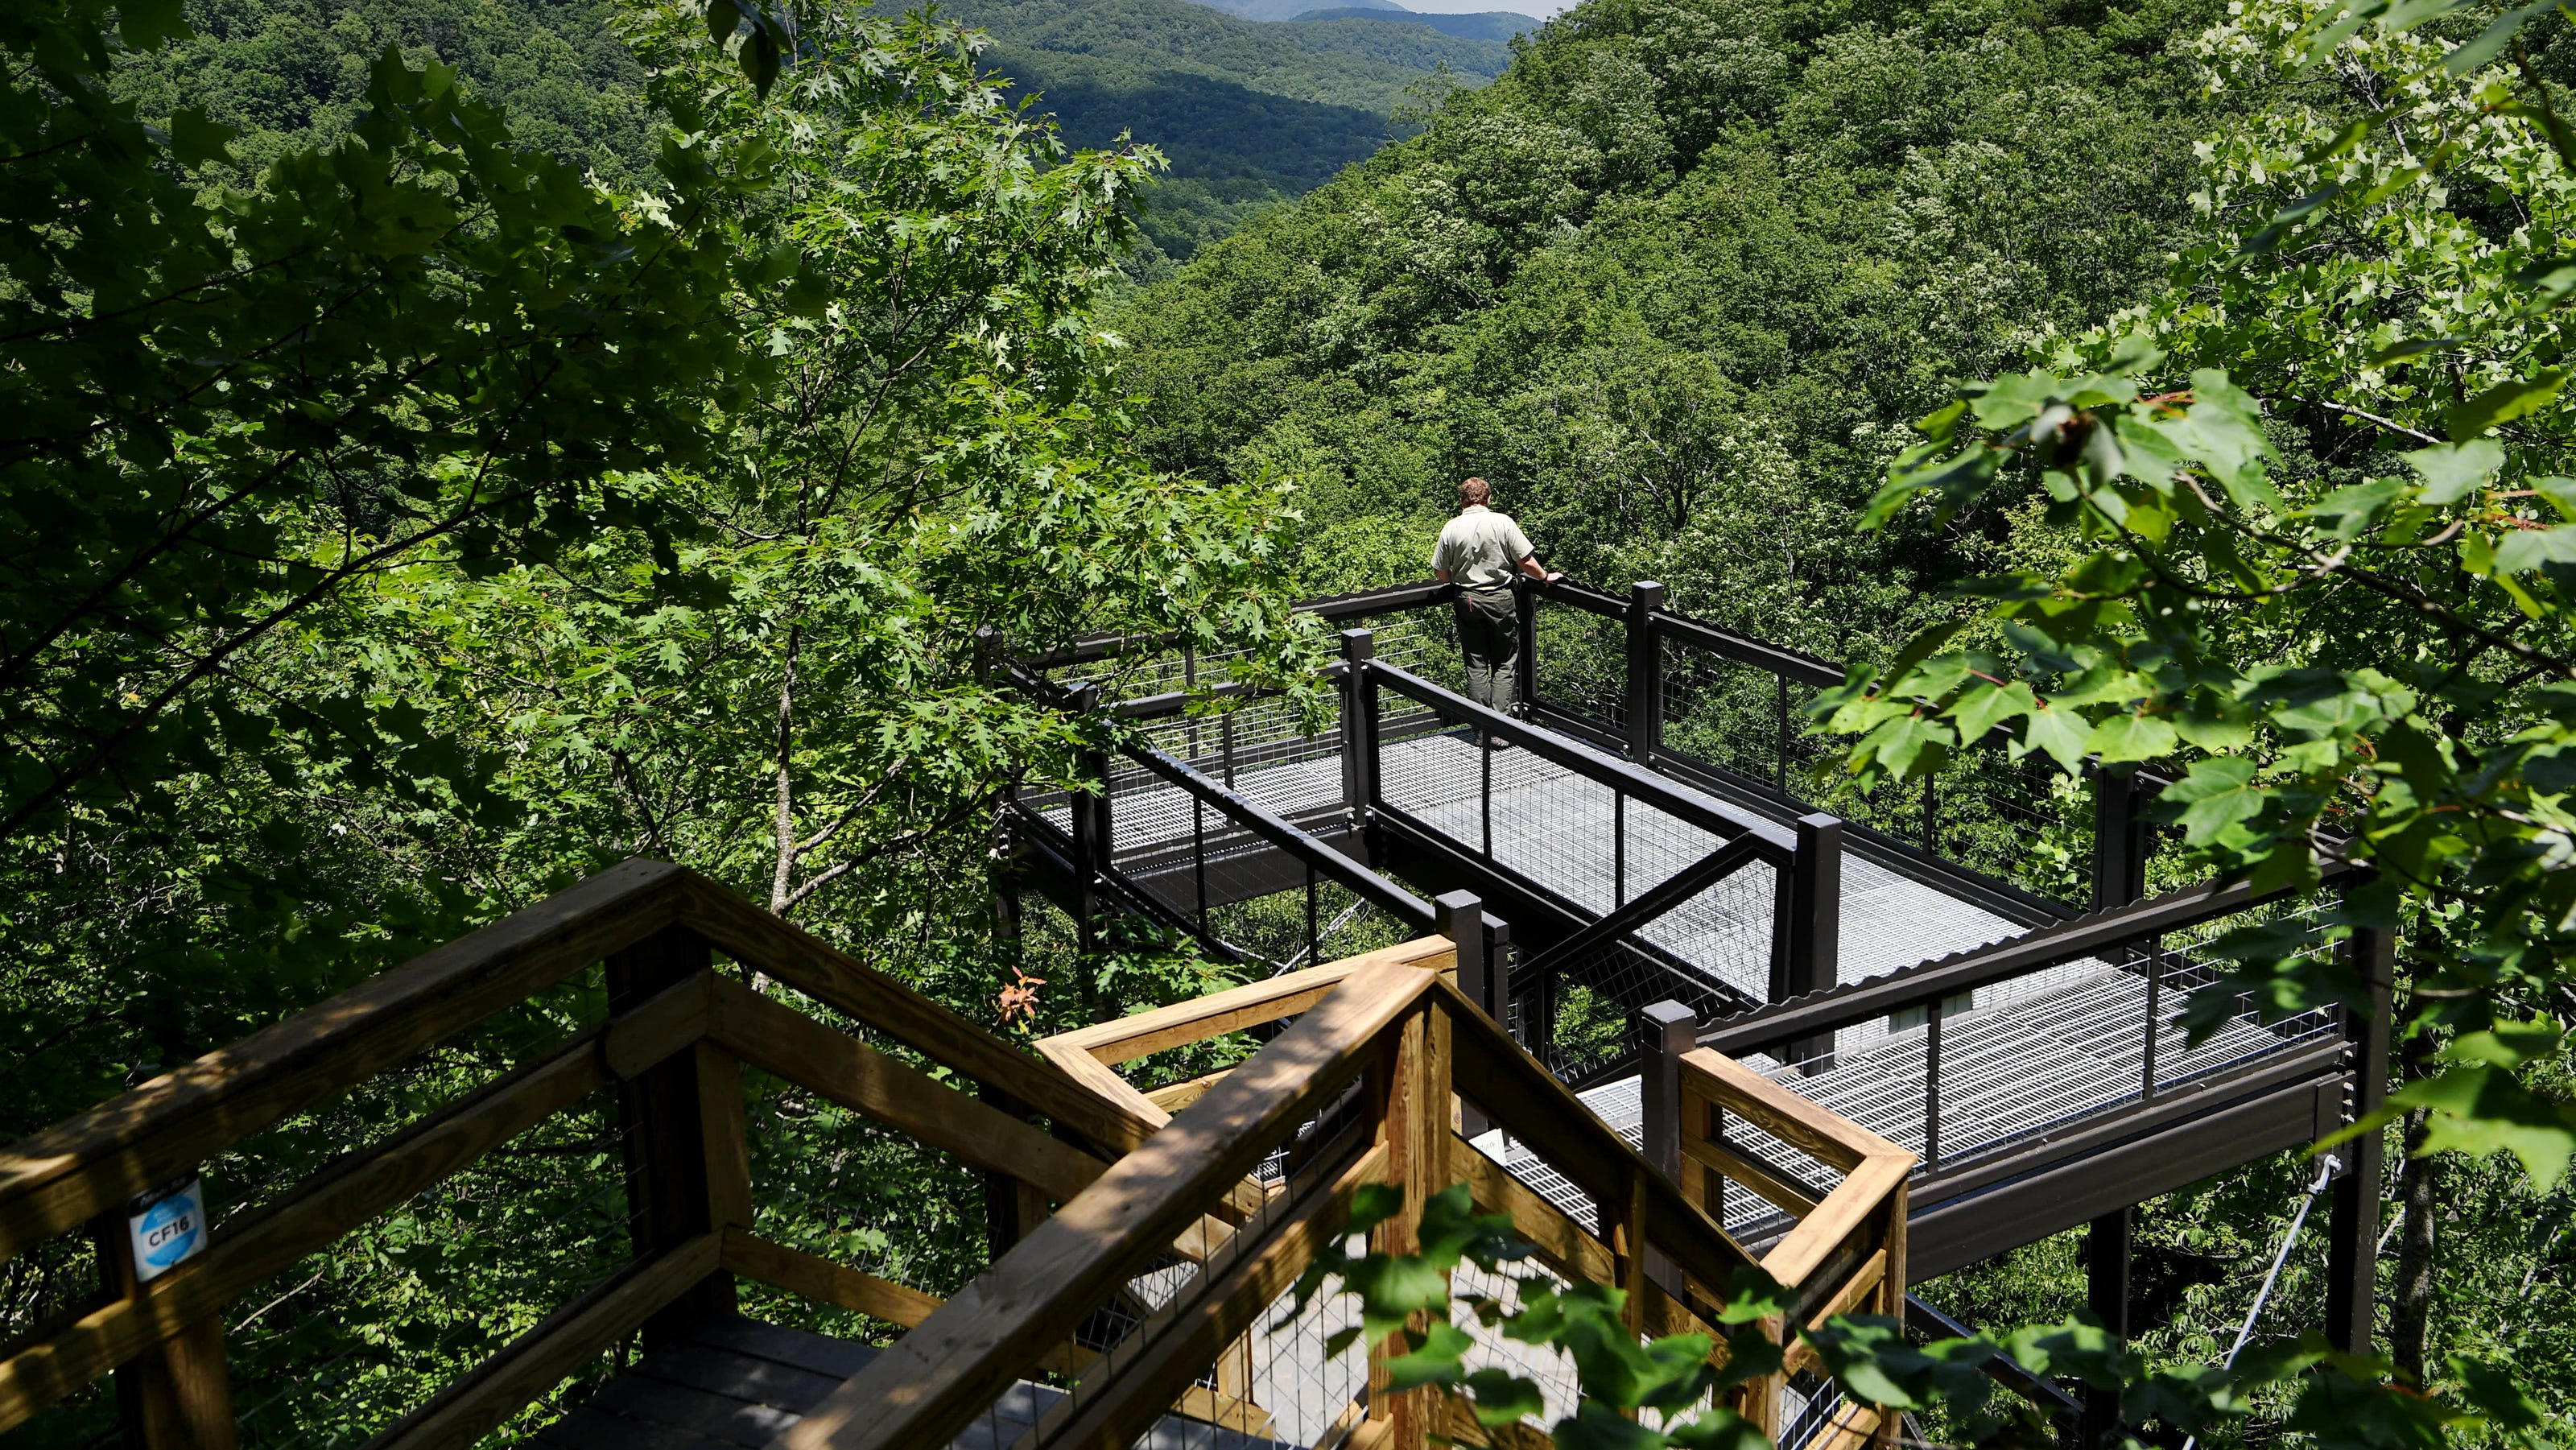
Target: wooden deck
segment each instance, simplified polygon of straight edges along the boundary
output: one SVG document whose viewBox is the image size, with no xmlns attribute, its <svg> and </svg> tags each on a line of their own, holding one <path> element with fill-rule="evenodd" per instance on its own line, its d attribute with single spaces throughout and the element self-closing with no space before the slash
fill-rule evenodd
<svg viewBox="0 0 2576 1450">
<path fill-rule="evenodd" d="M 687 1322 L 675 1341 L 655 1350 L 536 1437 L 540 1443 L 566 1450 L 760 1450 L 879 1353 L 871 1347 L 737 1316 L 713 1316 Z M 1066 1392 L 1023 1382 L 952 1444 L 953 1450 L 1010 1450 Z M 1288 1450 L 1287 1442 L 1254 1437 L 1210 1424 L 1168 1417 L 1137 1442 L 1138 1450 Z"/>
</svg>

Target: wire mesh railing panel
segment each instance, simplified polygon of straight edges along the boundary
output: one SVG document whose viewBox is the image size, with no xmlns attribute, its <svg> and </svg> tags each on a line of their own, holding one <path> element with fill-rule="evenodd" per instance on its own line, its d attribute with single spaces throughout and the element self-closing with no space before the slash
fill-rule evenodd
<svg viewBox="0 0 2576 1450">
<path fill-rule="evenodd" d="M 1257 975 L 1275 975 L 1321 965 L 1412 940 L 1422 934 L 1414 925 L 1327 876 L 1307 871 L 1304 884 L 1242 900 L 1210 905 L 1204 915 L 1206 934 L 1234 949 Z"/>
<path fill-rule="evenodd" d="M 2137 1106 L 2158 1095 L 2333 1038 L 2338 1028 L 2321 1009 L 2266 1023 L 2251 1000 L 2238 995 L 2203 1039 L 2193 1042 L 2185 1022 L 2194 990 L 2219 981 L 2225 966 L 2209 950 L 2212 940 L 2237 927 L 2270 921 L 2297 926 L 2300 954 L 2333 950 L 2311 907 L 2258 907 L 2161 940 L 2143 939 L 2093 957 L 2075 959 L 1867 1022 L 1751 1063 L 1798 1093 L 1916 1153 L 1933 1167 L 2058 1131 L 2081 1120 Z"/>
<path fill-rule="evenodd" d="M 363 1443 L 630 1259 L 633 1225 L 623 1176 L 624 1144 L 613 1093 L 603 1089 L 292 1265 L 233 1303 L 224 1320 L 240 1445 L 263 1447 L 328 1447 Z M 632 1347 L 622 1345 L 570 1375 L 495 1434 L 504 1444 L 532 1434 L 625 1365 Z"/>
<path fill-rule="evenodd" d="M 1331 1212 L 1331 1185 L 1350 1169 L 1365 1135 L 1338 1129 L 1352 1122 L 1348 1104 L 1337 1104 L 1272 1144 L 1279 1166 L 1270 1195 L 1217 1236 L 1192 1235 L 1191 1258 L 1165 1252 L 1125 1275 L 1084 1320 L 1071 1345 L 1032 1366 L 954 1443 L 1003 1449 L 1068 1443 L 1091 1414 L 1135 1422 L 1129 1412 L 1111 1405 L 1135 1392 L 1126 1379 L 1172 1351 L 1173 1339 L 1214 1314 L 1240 1266 L 1317 1211 Z M 1365 1344 L 1329 1345 L 1336 1332 L 1357 1319 L 1357 1299 L 1341 1293 L 1321 1295 L 1301 1308 L 1284 1292 L 1242 1319 L 1227 1340 L 1176 1367 L 1189 1379 L 1169 1402 L 1145 1408 L 1146 1428 L 1126 1443 L 1170 1450 L 1255 1450 L 1313 1445 L 1355 1422 L 1369 1373 Z"/>
<path fill-rule="evenodd" d="M 746 1071 L 754 1233 L 764 1238 L 942 1300 L 989 1266 L 991 1240 L 984 1178 L 964 1164 L 793 1083 Z M 900 1327 L 747 1282 L 743 1286 L 747 1314 L 860 1343 L 886 1344 L 901 1333 Z"/>
<path fill-rule="evenodd" d="M 1563 603 L 1542 599 L 1536 601 L 1532 625 L 1534 659 L 1523 663 L 1529 673 L 1531 701 L 1578 716 L 1602 731 L 1622 735 L 1627 728 L 1626 621 Z"/>
<path fill-rule="evenodd" d="M 1669 637 L 1662 642 L 1665 748 L 1786 795 L 1811 809 L 1831 813 L 2064 907 L 2077 908 L 2089 899 L 2093 808 L 2086 782 L 2059 772 L 2042 756 L 2013 760 L 2005 747 L 1979 742 L 1960 752 L 1942 773 L 1926 781 L 1886 782 L 1864 791 L 1844 771 L 1842 743 L 1813 733 L 1807 711 L 1821 690 Z"/>
</svg>

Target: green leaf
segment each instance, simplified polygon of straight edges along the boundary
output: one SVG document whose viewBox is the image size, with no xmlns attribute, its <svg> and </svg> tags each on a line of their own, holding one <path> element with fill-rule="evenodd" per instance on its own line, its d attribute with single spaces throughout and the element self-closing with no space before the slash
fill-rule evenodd
<svg viewBox="0 0 2576 1450">
<path fill-rule="evenodd" d="M 2261 814 L 2266 794 L 2253 785 L 2256 763 L 2240 756 L 2195 761 L 2183 779 L 2165 788 L 2159 799 L 2164 806 L 2183 806 L 2175 821 L 2185 827 L 2188 842 L 2196 847 L 2213 843 L 2228 827 Z"/>
<path fill-rule="evenodd" d="M 1402 1391 L 1425 1385 L 1455 1385 L 1465 1376 L 1463 1357 L 1473 1346 L 1472 1337 L 1447 1320 L 1437 1320 L 1430 1325 L 1421 1345 L 1407 1353 L 1390 1358 L 1383 1363 L 1393 1390 Z"/>
<path fill-rule="evenodd" d="M 197 107 L 182 107 L 173 113 L 169 130 L 172 154 L 183 166 L 193 167 L 198 165 L 230 160 L 230 144 L 239 134 L 235 128 L 209 120 Z"/>
<path fill-rule="evenodd" d="M 2478 439 L 2465 443 L 2440 445 L 2400 454 L 2426 482 L 2420 496 L 2425 503 L 2443 507 L 2458 502 L 2491 481 L 2505 462 L 2503 447 L 2491 439 Z"/>
<path fill-rule="evenodd" d="M 2524 378 L 2506 379 L 2451 407 L 2445 414 L 2446 431 L 2456 442 L 2468 442 L 2502 423 L 2519 418 L 2555 399 L 2565 375 L 2563 368 L 2544 368 Z"/>
<path fill-rule="evenodd" d="M 2090 733 L 2089 722 L 2076 711 L 2052 708 L 2044 702 L 2028 716 L 2022 736 L 2009 747 L 2008 756 L 2016 761 L 2035 751 L 2046 753 L 2065 771 L 2071 774 L 2080 768 Z"/>
<path fill-rule="evenodd" d="M 2530 20 L 2553 9 L 2559 0 L 2532 0 L 2532 2 L 2506 12 L 2496 18 L 2473 39 L 2453 50 L 2443 61 L 2443 69 L 2453 76 L 2466 76 L 2492 63 L 2496 58 Z"/>
<path fill-rule="evenodd" d="M 2086 741 L 2086 751 L 2107 763 L 2158 760 L 2170 754 L 2178 742 L 2177 730 L 2163 720 L 2142 715 L 2116 714 L 2097 724 Z"/>
<path fill-rule="evenodd" d="M 2041 707 L 2027 682 L 2017 680 L 2000 688 L 1990 685 L 1974 688 L 1952 707 L 1951 717 L 1957 724 L 1959 741 L 1973 743 L 1981 741 L 1997 726 L 2008 720 L 2025 717 Z"/>
<path fill-rule="evenodd" d="M 1514 1424 L 1545 1412 L 1545 1396 L 1534 1382 L 1497 1367 L 1487 1366 L 1466 1375 L 1465 1383 L 1470 1393 L 1473 1412 L 1480 1423 L 1490 1428 Z"/>
<path fill-rule="evenodd" d="M 2420 1107 L 2431 1112 L 2422 1152 L 2458 1151 L 2475 1157 L 2508 1151 L 2520 1160 L 2534 1187 L 2546 1193 L 2566 1174 L 2571 1155 L 2576 1155 L 2576 1107 L 2536 1096 L 2505 1069 L 2479 1065 L 2450 1067 L 2431 1078 L 2412 1083 L 2388 1098 L 2389 1105 L 2401 1111 Z"/>
<path fill-rule="evenodd" d="M 2559 525 L 2551 527 L 2517 530 L 2507 533 L 2495 546 L 2492 567 L 2506 573 L 2530 572 L 2550 565 L 2576 562 L 2576 525 Z"/>
</svg>

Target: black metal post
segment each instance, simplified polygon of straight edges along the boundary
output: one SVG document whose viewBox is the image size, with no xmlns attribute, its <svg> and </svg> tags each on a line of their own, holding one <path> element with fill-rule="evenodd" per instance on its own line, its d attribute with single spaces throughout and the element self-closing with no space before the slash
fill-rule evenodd
<svg viewBox="0 0 2576 1450">
<path fill-rule="evenodd" d="M 2337 1150 L 2342 1169 L 2332 1186 L 2329 1235 L 2326 1334 L 2336 1348 L 2356 1354 L 2369 1354 L 2376 1330 L 2376 1268 L 2385 1149 L 2383 1133 L 2374 1131 L 2348 1141 Z M 2357 926 L 2345 943 L 2348 960 L 2368 987 L 2366 1018 L 2348 1008 L 2342 1015 L 2351 1050 L 2346 1096 L 2347 1121 L 2378 1110 L 2388 1089 L 2395 940 L 2393 931 Z"/>
<path fill-rule="evenodd" d="M 1775 675 L 1775 787 L 1785 795 L 1789 761 L 1788 700 L 1788 681 L 1785 675 Z"/>
<path fill-rule="evenodd" d="M 1468 1000 L 1491 1012 L 1494 985 L 1485 919 L 1480 898 L 1471 892 L 1453 891 L 1434 898 L 1435 933 L 1452 941 L 1459 989 Z M 1487 1131 L 1492 1124 L 1473 1104 L 1461 1104 L 1461 1132 L 1471 1139 Z"/>
<path fill-rule="evenodd" d="M 1941 1155 L 1939 1097 L 1943 1015 L 1940 1001 L 1935 999 L 1926 1004 L 1926 1097 L 1924 1166 L 1927 1170 L 1938 1167 Z"/>
<path fill-rule="evenodd" d="M 1109 763 L 1104 752 L 1087 746 L 1076 754 L 1076 773 L 1097 785 L 1077 789 L 1069 797 L 1069 816 L 1077 874 L 1077 938 L 1079 950 L 1087 955 L 1097 949 L 1098 886 L 1110 861 Z M 1085 681 L 1070 686 L 1069 702 L 1074 709 L 1087 715 L 1098 711 L 1101 691 L 1097 683 Z"/>
<path fill-rule="evenodd" d="M 1653 628 L 1654 615 L 1662 609 L 1666 590 L 1660 582 L 1644 581 L 1632 583 L 1625 622 L 1625 700 L 1627 753 L 1630 759 L 1641 766 L 1651 765 L 1654 752 L 1660 744 L 1663 696 L 1659 646 Z"/>
<path fill-rule="evenodd" d="M 2125 1207 L 2090 1221 L 2084 1246 L 2088 1307 L 2115 1339 L 2124 1341 L 2129 1335 L 2130 1284 L 2133 1240 L 2132 1210 Z M 2083 1393 L 2078 1444 L 2088 1450 L 2119 1444 L 2121 1429 L 2119 1390 L 2087 1390 Z"/>
<path fill-rule="evenodd" d="M 2145 896 L 2144 876 L 2148 827 L 2138 816 L 2138 788 L 2134 765 L 2102 765 L 2094 771 L 2094 834 L 2092 868 L 2092 910 L 2101 911 L 2132 904 Z"/>
<path fill-rule="evenodd" d="M 1613 794 L 1614 858 L 1614 909 L 1626 905 L 1625 880 L 1627 849 L 1624 820 L 1625 793 L 1614 788 Z"/>
<path fill-rule="evenodd" d="M 1537 583 L 1524 575 L 1515 575 L 1516 649 L 1519 664 L 1520 698 L 1503 708 L 1519 718 L 1530 718 L 1538 696 L 1535 644 L 1535 618 L 1537 598 Z"/>
<path fill-rule="evenodd" d="M 1696 1017 L 1691 1011 L 1675 1001 L 1665 1000 L 1647 1006 L 1642 1013 L 1645 1027 L 1640 1087 L 1642 1102 L 1642 1146 L 1646 1159 L 1676 1185 L 1682 1184 L 1683 1160 L 1680 1147 L 1682 1106 L 1680 1084 L 1682 1056 L 1696 1049 Z"/>
<path fill-rule="evenodd" d="M 1838 940 L 1844 822 L 1829 814 L 1804 815 L 1796 824 L 1797 839 L 1794 858 L 1779 874 L 1771 1000 L 1780 1001 L 1807 995 L 1835 985 L 1838 972 Z M 1832 1040 L 1828 1037 L 1797 1042 L 1790 1049 L 1809 1073 L 1830 1068 Z"/>
<path fill-rule="evenodd" d="M 1375 691 L 1368 672 L 1374 656 L 1373 633 L 1365 628 L 1341 631 L 1341 652 L 1345 667 L 1342 695 L 1341 758 L 1345 806 L 1350 827 L 1355 834 L 1363 832 L 1377 792 L 1377 757 L 1375 737 Z"/>
<path fill-rule="evenodd" d="M 1318 881 L 1313 865 L 1310 861 L 1305 868 L 1304 898 L 1305 920 L 1306 964 L 1311 967 L 1320 964 Z"/>
<path fill-rule="evenodd" d="M 1198 930 L 1203 938 L 1209 932 L 1206 869 L 1206 854 L 1204 824 L 1204 802 L 1193 796 L 1192 801 L 1193 829 L 1193 874 L 1195 913 Z"/>
<path fill-rule="evenodd" d="M 1937 855 L 1939 851 L 1936 776 L 1928 775 L 1923 778 L 1921 844 L 1927 852 Z"/>
</svg>

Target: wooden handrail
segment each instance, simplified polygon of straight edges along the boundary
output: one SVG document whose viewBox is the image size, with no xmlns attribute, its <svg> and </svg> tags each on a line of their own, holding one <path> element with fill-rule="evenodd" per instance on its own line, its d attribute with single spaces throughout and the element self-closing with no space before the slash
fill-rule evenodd
<svg viewBox="0 0 2576 1450">
<path fill-rule="evenodd" d="M 1048 1062 L 1093 1092 L 1160 1127 L 1172 1114 L 1113 1071 L 1116 1064 L 1294 1016 L 1312 1007 L 1354 974 L 1388 962 L 1455 975 L 1455 946 L 1444 937 L 1427 937 L 1335 962 L 1280 975 L 1208 995 L 1039 1039 L 1037 1049 Z"/>
<path fill-rule="evenodd" d="M 1254 1167 L 1285 1133 L 1332 1101 L 1367 1064 L 1365 1049 L 1439 983 L 1435 972 L 1383 962 L 1352 978 L 1044 1223 L 922 1324 L 828 1397 L 775 1442 L 785 1450 L 851 1450 L 945 1444 L 982 1412 L 1050 1346 L 1065 1339 L 1112 1291 Z"/>
<path fill-rule="evenodd" d="M 88 1220 L 253 1133 L 539 991 L 671 923 L 694 872 L 657 862 L 637 860 L 624 863 L 82 1113 L 0 1149 L 0 1261 L 13 1257 L 35 1242 L 77 1229 Z"/>
<path fill-rule="evenodd" d="M 0 1151 L 0 1263 L 116 1209 L 125 1198 L 607 959 L 616 1014 L 387 1139 L 349 1153 L 212 1233 L 203 1252 L 146 1284 L 114 1274 L 103 1298 L 66 1312 L 0 1352 L 0 1432 L 138 1356 L 178 1356 L 217 1392 L 144 1429 L 152 1449 L 230 1433 L 219 1316 L 241 1294 L 593 1093 L 614 1086 L 639 1119 L 639 1150 L 667 1156 L 634 1216 L 637 1264 L 539 1327 L 547 1337 L 515 1345 L 378 1439 L 387 1447 L 463 1443 L 520 1407 L 510 1396 L 617 1337 L 675 1300 L 731 1304 L 719 1269 L 770 1270 L 884 1308 L 904 1309 L 909 1291 L 743 1238 L 751 1219 L 738 1062 L 747 1060 L 994 1175 L 1043 1202 L 1075 1198 L 1107 1168 L 1106 1157 L 1147 1139 L 1164 1115 L 1104 1099 L 943 1007 L 685 869 L 642 859 L 625 863 Z M 1046 1117 L 1068 1138 L 1101 1146 L 1099 1157 L 711 971 L 711 946 Z M 1176 1243 L 1193 1258 L 1232 1237 L 1227 1223 L 1200 1219 Z"/>
<path fill-rule="evenodd" d="M 1901 1317 L 1905 1290 L 1905 1241 L 1908 1182 L 1917 1157 L 1896 1143 L 1830 1111 L 1733 1060 L 1704 1047 L 1678 1058 L 1683 1111 L 1679 1123 L 1686 1194 L 1704 1206 L 1715 1202 L 1714 1177 L 1739 1180 L 1793 1217 L 1794 1225 L 1762 1258 L 1762 1268 L 1792 1290 L 1790 1319 L 1812 1329 L 1834 1315 L 1860 1310 Z M 1820 1198 L 1775 1168 L 1720 1141 L 1715 1126 L 1725 1111 L 1843 1174 Z M 1794 1374 L 1813 1365 L 1814 1353 L 1802 1341 L 1789 1346 L 1782 1373 Z"/>
</svg>

